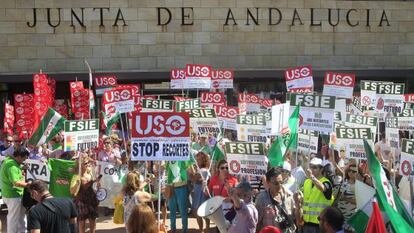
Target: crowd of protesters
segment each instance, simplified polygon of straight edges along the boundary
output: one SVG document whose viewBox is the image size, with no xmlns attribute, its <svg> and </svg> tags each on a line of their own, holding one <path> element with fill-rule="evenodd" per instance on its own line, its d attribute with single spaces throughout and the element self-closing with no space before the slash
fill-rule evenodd
<svg viewBox="0 0 414 233">
<path fill-rule="evenodd" d="M 164 162 L 161 167 L 162 172 L 157 171 L 158 167 L 149 162 L 146 164 L 130 161 L 128 148 L 124 148 L 122 140 L 115 134 L 103 137 L 100 149 L 76 153 L 63 151 L 63 137 L 59 133 L 49 143 L 37 148 L 29 146 L 16 135 L 5 135 L 1 140 L 1 161 L 0 178 L 2 197 L 8 208 L 7 221 L 7 232 L 17 233 L 24 232 L 83 232 L 88 228 L 90 232 L 95 232 L 99 202 L 96 196 L 96 187 L 100 185 L 100 177 L 96 175 L 93 168 L 96 161 L 109 162 L 116 166 L 128 166 L 128 171 L 123 180 L 124 186 L 122 190 L 123 221 L 127 232 L 152 233 L 169 230 L 173 233 L 177 231 L 176 220 L 178 211 L 182 222 L 182 232 L 188 232 L 188 217 L 196 217 L 200 232 L 217 232 L 218 228 L 213 228 L 209 219 L 197 216 L 197 209 L 212 196 L 220 196 L 224 198 L 222 208 L 226 221 L 226 227 L 230 233 L 279 232 L 302 232 L 306 233 L 321 232 L 354 232 L 353 228 L 345 222 L 357 211 L 356 205 L 355 184 L 358 180 L 372 187 L 372 181 L 365 162 L 344 158 L 343 151 L 334 150 L 324 143 L 317 154 L 306 155 L 291 151 L 286 154 L 283 166 L 270 168 L 264 177 L 242 176 L 234 176 L 230 174 L 228 164 L 225 159 L 217 160 L 213 155 L 213 147 L 222 145 L 228 138 L 219 141 L 212 135 L 192 135 L 192 158 L 188 161 Z M 51 158 L 80 161 L 80 184 L 72 199 L 56 198 L 49 193 L 46 183 L 41 181 L 26 182 L 24 162 L 27 158 L 45 161 Z M 375 151 L 388 176 L 398 179 L 398 171 L 392 168 L 396 158 L 380 140 L 375 146 Z M 162 199 L 162 215 L 161 230 L 158 226 L 155 214 L 158 210 L 151 203 L 157 200 L 160 195 Z M 38 203 L 26 210 L 21 203 L 25 191 Z M 158 190 L 159 173 L 167 183 L 162 186 L 162 190 Z M 169 211 L 169 227 L 165 220 L 167 206 Z M 144 177 L 143 169 L 147 171 L 154 174 Z M 79 166 L 72 171 L 77 174 Z M 107 210 L 106 214 L 112 213 Z"/>
</svg>

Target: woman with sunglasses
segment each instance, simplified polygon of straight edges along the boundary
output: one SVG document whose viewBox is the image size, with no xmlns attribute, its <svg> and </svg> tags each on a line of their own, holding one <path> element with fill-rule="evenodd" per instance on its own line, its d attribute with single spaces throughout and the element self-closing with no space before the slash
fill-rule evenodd
<svg viewBox="0 0 414 233">
<path fill-rule="evenodd" d="M 344 226 L 345 232 L 351 232 L 355 231 L 346 223 L 353 214 L 355 213 L 356 209 L 355 185 L 357 177 L 358 169 L 356 164 L 350 164 L 345 171 L 345 179 L 342 184 L 339 190 L 338 197 L 337 195 L 338 201 L 337 206 L 340 211 L 343 215 L 345 219 L 345 224 Z"/>
<path fill-rule="evenodd" d="M 108 137 L 103 140 L 104 148 L 104 149 L 99 152 L 98 155 L 98 160 L 100 161 L 113 163 L 117 165 L 118 165 L 122 164 L 119 150 L 115 149 L 113 145 L 113 143 L 110 137 Z"/>
<path fill-rule="evenodd" d="M 215 174 L 211 179 L 208 186 L 210 192 L 212 196 L 217 196 L 228 197 L 228 191 L 229 191 L 226 186 L 227 183 L 230 187 L 234 187 L 236 186 L 238 182 L 236 177 L 229 174 L 229 168 L 226 160 L 222 160 L 218 162 L 217 167 Z"/>
</svg>

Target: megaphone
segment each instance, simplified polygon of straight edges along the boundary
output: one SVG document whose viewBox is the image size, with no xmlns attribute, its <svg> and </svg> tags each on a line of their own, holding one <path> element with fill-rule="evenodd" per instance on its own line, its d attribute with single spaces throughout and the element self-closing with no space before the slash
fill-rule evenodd
<svg viewBox="0 0 414 233">
<path fill-rule="evenodd" d="M 215 223 L 221 233 L 227 233 L 227 232 L 229 225 L 225 218 L 222 208 L 222 203 L 225 198 L 221 196 L 215 196 L 202 203 L 200 207 L 198 208 L 197 213 L 199 217 L 207 218 L 211 220 L 211 221 Z"/>
</svg>

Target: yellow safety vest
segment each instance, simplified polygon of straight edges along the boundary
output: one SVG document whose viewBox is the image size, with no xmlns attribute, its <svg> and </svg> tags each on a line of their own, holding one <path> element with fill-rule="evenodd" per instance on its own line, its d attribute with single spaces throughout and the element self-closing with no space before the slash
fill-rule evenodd
<svg viewBox="0 0 414 233">
<path fill-rule="evenodd" d="M 303 219 L 305 223 L 310 223 L 319 224 L 318 217 L 322 210 L 327 207 L 332 205 L 334 201 L 334 197 L 333 194 L 330 200 L 326 199 L 322 191 L 319 190 L 313 183 L 311 179 L 305 179 L 303 190 L 304 192 Z M 323 177 L 318 180 L 323 183 L 324 182 L 329 181 L 327 178 Z"/>
</svg>

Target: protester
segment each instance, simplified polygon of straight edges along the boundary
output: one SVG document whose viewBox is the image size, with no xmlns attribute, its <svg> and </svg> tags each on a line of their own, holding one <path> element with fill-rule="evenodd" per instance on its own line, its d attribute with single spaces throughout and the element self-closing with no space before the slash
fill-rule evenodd
<svg viewBox="0 0 414 233">
<path fill-rule="evenodd" d="M 313 233 L 319 232 L 319 222 L 318 217 L 322 210 L 327 207 L 332 205 L 334 199 L 332 195 L 332 184 L 327 178 L 322 175 L 322 170 L 323 168 L 321 159 L 314 157 L 310 162 L 310 169 L 306 169 L 307 177 L 308 177 L 305 181 L 303 188 L 303 218 L 304 222 L 303 233 Z"/>
<path fill-rule="evenodd" d="M 203 223 L 203 219 L 197 215 L 197 211 L 200 205 L 206 201 L 209 197 L 208 193 L 207 182 L 209 180 L 210 176 L 209 168 L 210 166 L 209 156 L 204 152 L 200 151 L 195 158 L 197 164 L 193 166 L 193 168 L 189 174 L 193 185 L 192 200 L 192 211 L 194 216 L 195 214 L 200 231 L 204 231 Z M 205 219 L 206 221 L 206 228 L 208 231 L 210 223 L 209 219 Z"/>
<path fill-rule="evenodd" d="M 217 165 L 216 174 L 211 178 L 209 183 L 208 185 L 210 193 L 214 196 L 217 196 L 228 197 L 228 190 L 226 185 L 227 183 L 230 187 L 234 187 L 238 184 L 237 178 L 229 174 L 229 168 L 227 163 L 228 162 L 224 160 L 220 160 Z"/>
<path fill-rule="evenodd" d="M 291 174 L 291 166 L 289 162 L 285 161 L 284 162 L 282 169 L 281 169 L 283 181 L 282 180 L 283 187 L 290 191 L 290 192 L 294 192 L 296 189 L 295 184 L 296 180 L 295 179 Z"/>
<path fill-rule="evenodd" d="M 119 150 L 114 148 L 114 144 L 110 137 L 107 137 L 103 139 L 104 149 L 99 152 L 98 155 L 98 159 L 99 161 L 108 162 L 116 164 L 121 164 L 121 158 Z"/>
<path fill-rule="evenodd" d="M 296 231 L 295 221 L 296 217 L 299 217 L 298 209 L 296 208 L 292 193 L 287 189 L 282 186 L 283 178 L 281 169 L 277 168 L 271 168 L 266 174 L 266 181 L 268 190 L 260 192 L 257 196 L 255 202 L 258 213 L 258 230 L 266 226 L 275 226 L 282 230 L 283 232 L 288 233 L 292 233 Z"/>
<path fill-rule="evenodd" d="M 94 179 L 93 175 L 93 171 L 91 167 L 91 159 L 83 156 L 78 160 L 82 160 L 81 165 L 81 183 L 79 191 L 75 198 L 75 203 L 77 207 L 78 214 L 79 232 L 84 233 L 86 229 L 86 220 L 90 221 L 89 222 L 89 232 L 94 233 L 96 225 L 96 219 L 98 216 L 98 208 L 99 202 L 97 199 L 95 190 L 93 189 L 93 185 L 95 182 L 99 182 L 100 178 Z"/>
<path fill-rule="evenodd" d="M 56 232 L 63 233 L 73 233 L 77 232 L 76 218 L 77 214 L 75 206 L 71 199 L 67 198 L 54 198 L 49 192 L 47 184 L 44 181 L 36 180 L 28 185 L 28 190 L 33 198 L 39 203 L 30 209 L 28 215 L 28 226 L 27 228 L 30 233 L 35 233 L 39 232 L 46 233 L 52 233 Z"/>
<path fill-rule="evenodd" d="M 139 175 L 135 172 L 129 172 L 126 176 L 126 182 L 124 186 L 122 191 L 124 198 L 123 197 L 124 213 L 124 222 L 127 223 L 131 213 L 135 206 L 139 204 L 144 204 L 151 201 L 153 199 L 151 194 L 144 191 L 144 189 L 145 183 L 141 182 Z"/>
<path fill-rule="evenodd" d="M 152 210 L 150 207 L 144 204 L 138 204 L 132 209 L 130 217 L 126 225 L 128 230 L 127 229 L 127 233 L 161 233 L 164 231 L 158 231 L 158 225 L 156 219 Z"/>
<path fill-rule="evenodd" d="M 345 171 L 345 178 L 341 186 L 340 185 L 338 196 L 337 194 L 338 202 L 337 207 L 341 212 L 345 219 L 345 224 L 344 228 L 349 231 L 353 231 L 352 227 L 347 224 L 346 223 L 350 218 L 356 211 L 355 184 L 357 177 L 358 170 L 356 164 L 350 164 Z"/>
<path fill-rule="evenodd" d="M 192 149 L 198 151 L 196 152 L 202 151 L 209 155 L 210 157 L 212 154 L 212 150 L 209 144 L 209 143 L 208 139 L 207 141 L 208 135 L 204 134 L 200 134 L 198 138 L 198 141 L 192 144 Z"/>
<path fill-rule="evenodd" d="M 168 207 L 170 211 L 171 232 L 174 233 L 176 232 L 176 219 L 177 205 L 182 219 L 182 232 L 186 233 L 188 229 L 188 216 L 187 209 L 188 191 L 187 184 L 188 180 L 188 176 L 187 169 L 191 166 L 189 161 L 170 161 L 166 163 L 167 177 L 167 186 L 166 190 L 168 202 Z"/>
<path fill-rule="evenodd" d="M 236 216 L 227 233 L 255 233 L 258 221 L 258 212 L 252 201 L 252 193 L 253 195 L 252 189 L 249 183 L 244 182 L 239 184 L 238 184 L 236 188 L 232 188 L 228 183 L 226 186 L 230 191 L 229 195 L 234 205 L 236 212 Z"/>
<path fill-rule="evenodd" d="M 14 150 L 13 157 L 7 157 L 3 162 L 1 166 L 0 173 L 0 186 L 2 190 L 2 195 L 4 202 L 7 206 L 8 209 L 7 218 L 8 233 L 20 233 L 25 232 L 26 228 L 26 222 L 25 209 L 22 204 L 23 189 L 29 184 L 25 182 L 24 176 L 22 172 L 21 166 L 28 157 L 30 153 L 23 147 L 19 147 Z"/>
<path fill-rule="evenodd" d="M 6 156 L 13 156 L 15 150 L 16 150 L 22 146 L 22 139 L 17 135 L 13 135 L 12 139 L 13 141 L 13 145 L 8 147 L 7 149 L 3 151 L 3 155 Z"/>
<path fill-rule="evenodd" d="M 323 209 L 318 218 L 320 230 L 324 233 L 344 233 L 343 227 L 342 226 L 344 222 L 344 218 L 340 211 L 337 208 L 333 207 L 325 207 L 327 208 Z M 315 231 L 318 232 L 320 231 Z"/>
<path fill-rule="evenodd" d="M 0 151 L 3 156 L 6 156 L 5 152 L 9 147 L 13 145 L 13 137 L 11 135 L 7 135 L 4 140 L 3 146 L 2 144 L 0 147 Z"/>
</svg>

